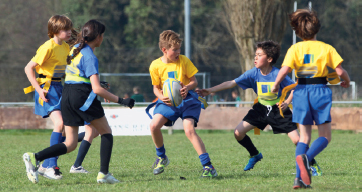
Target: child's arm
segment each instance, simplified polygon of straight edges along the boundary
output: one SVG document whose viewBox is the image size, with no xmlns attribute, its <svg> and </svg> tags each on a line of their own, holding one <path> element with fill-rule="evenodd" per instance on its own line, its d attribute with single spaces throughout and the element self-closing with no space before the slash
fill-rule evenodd
<svg viewBox="0 0 362 192">
<path fill-rule="evenodd" d="M 185 99 L 189 90 L 192 90 L 196 88 L 198 84 L 197 80 L 195 76 L 192 76 L 190 79 L 190 83 L 184 86 L 183 85 L 181 81 L 182 88 L 180 90 L 182 98 Z"/>
<path fill-rule="evenodd" d="M 348 73 L 343 69 L 341 65 L 338 65 L 335 70 L 338 76 L 339 76 L 345 81 L 342 81 L 340 85 L 345 88 L 348 88 L 350 85 L 350 79 Z"/>
<path fill-rule="evenodd" d="M 122 104 L 127 106 L 131 108 L 134 106 L 134 100 L 129 98 L 125 99 L 123 99 L 109 92 L 101 86 L 98 74 L 93 74 L 95 75 L 90 76 L 90 79 L 93 92 L 98 95 L 109 101 L 113 101 L 111 102 Z"/>
<path fill-rule="evenodd" d="M 206 96 L 210 94 L 211 93 L 213 93 L 227 89 L 229 89 L 234 87 L 238 84 L 234 81 L 236 80 L 230 80 L 232 81 L 227 81 L 220 84 L 216 86 L 206 89 L 204 89 L 197 91 L 198 94 L 202 96 Z"/>
<path fill-rule="evenodd" d="M 284 101 L 283 102 L 279 107 L 284 111 L 292 101 L 294 90 L 291 90 L 291 91 L 287 99 Z M 276 104 L 279 105 L 279 103 Z"/>
<path fill-rule="evenodd" d="M 271 89 L 271 92 L 274 93 L 278 93 L 280 86 L 280 84 L 284 79 L 288 73 L 290 69 L 291 68 L 287 66 L 283 66 L 280 70 L 274 84 Z"/>
<path fill-rule="evenodd" d="M 163 102 L 169 106 L 171 106 L 171 102 L 169 98 L 168 97 L 164 97 L 163 93 L 159 85 L 153 85 L 153 89 L 154 93 L 156 96 L 158 98 L 163 101 Z"/>
<path fill-rule="evenodd" d="M 26 74 L 28 79 L 32 85 L 39 94 L 39 96 L 43 101 L 48 102 L 48 99 L 45 98 L 45 93 L 49 92 L 48 91 L 41 88 L 39 84 L 36 79 L 35 71 L 34 71 L 36 67 L 38 64 L 32 61 L 30 61 L 26 66 L 24 69 L 24 70 Z"/>
</svg>

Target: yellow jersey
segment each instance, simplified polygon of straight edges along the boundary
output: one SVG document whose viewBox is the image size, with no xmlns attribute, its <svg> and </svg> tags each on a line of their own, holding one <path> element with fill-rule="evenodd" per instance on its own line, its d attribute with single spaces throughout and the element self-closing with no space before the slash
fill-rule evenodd
<svg viewBox="0 0 362 192">
<path fill-rule="evenodd" d="M 159 58 L 153 61 L 150 66 L 149 70 L 151 75 L 152 85 L 158 85 L 162 88 L 164 81 L 169 78 L 174 78 L 186 85 L 190 83 L 190 78 L 195 75 L 198 71 L 198 70 L 194 65 L 187 57 L 183 55 L 179 55 L 179 60 L 173 63 L 166 63 L 162 62 L 161 58 Z"/>
<path fill-rule="evenodd" d="M 334 47 L 323 42 L 319 41 L 310 40 L 306 41 L 299 42 L 291 46 L 288 51 L 283 62 L 282 66 L 287 66 L 291 68 L 290 73 L 292 69 L 295 69 L 295 74 L 297 78 L 306 78 L 325 77 L 329 74 L 327 66 L 334 70 L 339 64 L 343 62 L 343 60 L 337 52 Z"/>
</svg>

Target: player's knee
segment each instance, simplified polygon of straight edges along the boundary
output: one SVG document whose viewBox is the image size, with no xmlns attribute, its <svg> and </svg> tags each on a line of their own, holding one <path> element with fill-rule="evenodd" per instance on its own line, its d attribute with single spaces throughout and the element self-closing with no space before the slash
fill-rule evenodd
<svg viewBox="0 0 362 192">
<path fill-rule="evenodd" d="M 196 133 L 194 129 L 185 129 L 184 131 L 186 136 L 189 138 L 194 136 L 195 134 L 196 136 Z"/>
<path fill-rule="evenodd" d="M 77 146 L 77 142 L 69 142 L 67 143 L 66 141 L 65 145 L 67 146 L 67 153 L 69 153 L 75 150 Z"/>
<path fill-rule="evenodd" d="M 244 138 L 245 136 L 245 134 L 241 132 L 241 131 L 236 128 L 235 127 L 234 134 L 235 139 L 239 141 L 240 140 Z"/>
<path fill-rule="evenodd" d="M 60 119 L 54 122 L 54 131 L 57 132 L 62 132 L 64 127 L 63 120 L 60 120 Z"/>
</svg>

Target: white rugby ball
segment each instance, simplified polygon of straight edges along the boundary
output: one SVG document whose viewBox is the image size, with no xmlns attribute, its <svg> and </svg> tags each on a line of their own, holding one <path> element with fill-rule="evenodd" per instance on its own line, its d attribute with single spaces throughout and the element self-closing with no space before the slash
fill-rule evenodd
<svg viewBox="0 0 362 192">
<path fill-rule="evenodd" d="M 168 78 L 163 84 L 163 95 L 171 100 L 171 104 L 174 108 L 175 107 L 179 106 L 182 102 L 183 99 L 181 95 L 180 90 L 182 87 L 179 81 L 173 78 Z"/>
</svg>

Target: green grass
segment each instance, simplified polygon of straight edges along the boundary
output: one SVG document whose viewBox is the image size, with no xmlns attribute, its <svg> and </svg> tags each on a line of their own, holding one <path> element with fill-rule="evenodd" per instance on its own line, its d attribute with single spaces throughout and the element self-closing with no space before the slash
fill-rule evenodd
<svg viewBox="0 0 362 192">
<path fill-rule="evenodd" d="M 263 132 L 260 136 L 253 135 L 251 131 L 249 135 L 259 150 L 263 153 L 264 159 L 256 165 L 253 170 L 244 173 L 243 168 L 248 160 L 248 153 L 235 140 L 231 131 L 209 131 L 199 130 L 198 134 L 203 140 L 213 163 L 220 176 L 215 179 L 199 179 L 202 168 L 197 155 L 191 144 L 182 132 L 177 131 L 172 135 L 164 134 L 165 147 L 171 163 L 161 175 L 153 176 L 151 167 L 154 161 L 155 153 L 154 145 L 150 136 L 122 137 L 118 136 L 114 137 L 114 143 L 110 169 L 114 176 L 123 182 L 115 185 L 100 185 L 95 182 L 99 168 L 99 158 L 100 138 L 95 138 L 83 165 L 91 174 L 70 174 L 69 169 L 76 159 L 77 151 L 59 157 L 58 163 L 63 173 L 63 179 L 58 181 L 50 180 L 39 175 L 39 184 L 32 184 L 27 178 L 24 164 L 22 160 L 22 154 L 29 151 L 36 152 L 48 146 L 51 130 L 0 130 L 0 162 L 1 168 L 0 191 L 113 191 L 291 191 L 295 172 L 295 163 L 294 159 L 295 147 L 286 135 L 275 135 Z M 361 191 L 361 134 L 341 131 L 333 131 L 331 144 L 316 158 L 323 171 L 323 177 L 312 177 L 313 191 Z M 317 138 L 317 132 L 313 132 L 313 139 Z M 187 180 L 180 180 L 181 176 Z"/>
</svg>

